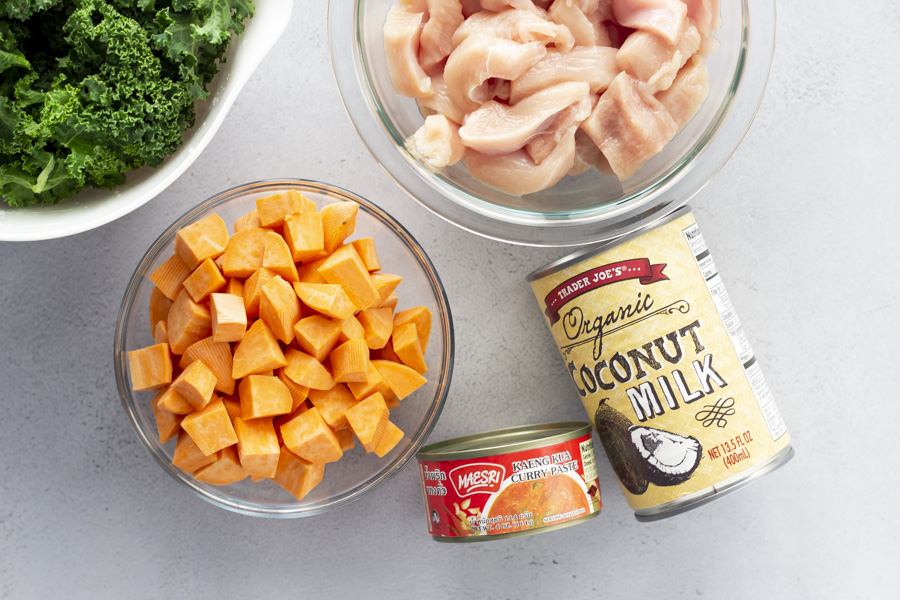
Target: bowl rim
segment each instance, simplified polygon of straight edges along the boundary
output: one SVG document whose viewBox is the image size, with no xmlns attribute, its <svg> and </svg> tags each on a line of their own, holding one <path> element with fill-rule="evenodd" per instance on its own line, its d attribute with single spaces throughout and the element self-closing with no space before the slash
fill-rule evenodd
<svg viewBox="0 0 900 600">
<path fill-rule="evenodd" d="M 502 242 L 533 246 L 575 246 L 595 243 L 619 237 L 650 225 L 686 203 L 711 180 L 733 155 L 752 123 L 762 101 L 774 54 L 775 30 L 775 0 L 739 0 L 743 20 L 741 44 L 729 94 L 730 100 L 702 137 L 709 139 L 701 149 L 692 148 L 644 191 L 627 194 L 621 205 L 609 204 L 602 212 L 569 219 L 554 218 L 548 213 L 513 209 L 485 201 L 471 202 L 469 193 L 459 189 L 421 165 L 415 165 L 395 142 L 375 105 L 377 101 L 366 76 L 366 64 L 359 28 L 361 0 L 350 2 L 329 0 L 329 42 L 333 71 L 346 112 L 365 146 L 389 176 L 422 206 L 443 219 L 469 232 Z M 696 160 L 701 154 L 712 158 L 702 161 Z"/>
<path fill-rule="evenodd" d="M 146 166 L 128 173 L 142 176 L 137 182 L 128 181 L 114 189 L 88 188 L 57 205 L 21 207 L 11 207 L 0 199 L 0 241 L 41 241 L 71 236 L 100 227 L 126 215 L 154 199 L 176 181 L 196 160 L 216 135 L 240 93 L 255 71 L 286 30 L 293 8 L 292 0 L 255 0 L 255 13 L 245 23 L 243 35 L 233 37 L 226 52 L 226 60 L 220 63 L 217 74 L 207 88 L 210 94 L 207 100 L 196 103 L 198 114 L 205 112 L 205 116 L 184 132 L 182 145 L 169 155 L 158 168 Z M 85 202 L 91 217 L 83 219 L 74 218 L 81 207 L 79 202 Z M 23 227 L 23 217 L 26 224 L 33 219 L 34 225 Z M 53 215 L 59 215 L 59 222 L 54 223 Z"/>
<path fill-rule="evenodd" d="M 256 181 L 235 186 L 213 195 L 185 212 L 160 234 L 140 259 L 127 285 L 117 317 L 113 349 L 113 364 L 118 393 L 135 435 L 164 471 L 181 484 L 211 504 L 244 515 L 265 517 L 288 518 L 311 516 L 349 504 L 381 486 L 402 470 L 424 444 L 437 423 L 448 395 L 454 367 L 455 341 L 452 314 L 444 286 L 432 262 L 416 239 L 404 226 L 376 204 L 355 193 L 335 185 L 308 179 L 283 178 Z M 306 506 L 292 503 L 274 507 L 265 507 L 232 498 L 225 492 L 214 493 L 197 485 L 191 477 L 172 465 L 161 452 L 162 445 L 142 428 L 133 405 L 135 400 L 128 384 L 127 351 L 125 347 L 126 316 L 131 314 L 139 287 L 144 281 L 149 265 L 172 245 L 176 232 L 199 214 L 241 196 L 285 189 L 295 189 L 358 202 L 362 209 L 393 230 L 417 259 L 426 275 L 437 303 L 443 335 L 441 373 L 434 398 L 410 445 L 403 454 L 389 462 L 363 485 L 359 485 L 324 502 Z"/>
</svg>

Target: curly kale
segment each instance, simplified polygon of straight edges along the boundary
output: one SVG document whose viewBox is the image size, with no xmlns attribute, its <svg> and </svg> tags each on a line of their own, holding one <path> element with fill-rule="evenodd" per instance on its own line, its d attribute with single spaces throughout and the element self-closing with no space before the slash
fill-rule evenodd
<svg viewBox="0 0 900 600">
<path fill-rule="evenodd" d="M 14 206 L 57 203 L 89 186 L 110 188 L 123 184 L 128 171 L 146 165 L 156 167 L 181 144 L 183 132 L 194 123 L 194 102 L 208 98 L 206 87 L 215 75 L 232 34 L 242 34 L 244 21 L 254 10 L 250 0 L 0 0 L 0 198 Z"/>
</svg>

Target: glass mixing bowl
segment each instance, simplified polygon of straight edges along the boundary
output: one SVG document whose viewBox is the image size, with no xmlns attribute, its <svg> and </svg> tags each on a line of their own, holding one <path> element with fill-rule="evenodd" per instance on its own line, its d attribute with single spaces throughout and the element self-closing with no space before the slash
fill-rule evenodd
<svg viewBox="0 0 900 600">
<path fill-rule="evenodd" d="M 139 439 L 168 474 L 200 497 L 218 506 L 243 514 L 271 517 L 298 517 L 311 515 L 342 506 L 359 498 L 389 480 L 414 456 L 436 424 L 446 398 L 452 374 L 454 342 L 451 315 L 445 292 L 434 267 L 422 248 L 407 230 L 378 206 L 341 188 L 311 181 L 285 179 L 253 183 L 232 188 L 214 196 L 193 208 L 164 231 L 140 261 L 127 287 L 117 322 L 114 351 L 116 381 L 123 405 Z M 147 276 L 171 255 L 176 231 L 213 213 L 218 213 L 230 227 L 236 218 L 254 210 L 256 198 L 290 189 L 298 190 L 321 207 L 331 202 L 349 200 L 360 204 L 356 230 L 351 239 L 373 236 L 384 270 L 405 277 L 396 291 L 400 299 L 398 310 L 419 305 L 429 307 L 433 317 L 433 326 L 426 356 L 428 382 L 402 401 L 399 407 L 391 411 L 391 421 L 406 433 L 402 441 L 384 458 L 365 453 L 359 444 L 337 462 L 326 466 L 324 480 L 300 501 L 271 481 L 251 482 L 249 478 L 235 484 L 222 487 L 200 482 L 171 464 L 175 440 L 160 445 L 151 404 L 154 392 L 136 392 L 132 389 L 126 352 L 154 344 L 148 318 L 149 296 L 154 285 Z"/>
<path fill-rule="evenodd" d="M 387 70 L 382 29 L 388 8 L 398 0 L 331 0 L 329 7 L 329 38 L 334 71 L 346 110 L 365 144 L 392 178 L 426 208 L 462 228 L 490 238 L 514 243 L 549 246 L 578 245 L 615 238 L 645 226 L 687 202 L 725 164 L 748 130 L 762 99 L 774 50 L 775 28 L 775 0 L 721 0 L 722 27 L 715 33 L 721 47 L 708 58 L 710 94 L 697 115 L 660 154 L 651 159 L 631 178 L 624 182 L 594 170 L 576 177 L 567 177 L 550 189 L 521 198 L 501 192 L 472 178 L 463 163 L 435 171 L 421 162 L 403 145 L 424 121 L 414 100 L 395 93 Z"/>
</svg>

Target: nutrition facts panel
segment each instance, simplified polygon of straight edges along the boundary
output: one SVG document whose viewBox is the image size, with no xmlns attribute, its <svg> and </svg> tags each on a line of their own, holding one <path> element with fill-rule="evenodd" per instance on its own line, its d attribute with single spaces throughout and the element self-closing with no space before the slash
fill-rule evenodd
<svg viewBox="0 0 900 600">
<path fill-rule="evenodd" d="M 714 263 L 698 225 L 696 223 L 683 230 L 684 236 L 695 258 L 719 314 L 725 326 L 731 341 L 738 355 L 771 434 L 774 440 L 780 438 L 786 431 L 785 425 L 766 381 L 756 360 L 747 338 Z"/>
</svg>

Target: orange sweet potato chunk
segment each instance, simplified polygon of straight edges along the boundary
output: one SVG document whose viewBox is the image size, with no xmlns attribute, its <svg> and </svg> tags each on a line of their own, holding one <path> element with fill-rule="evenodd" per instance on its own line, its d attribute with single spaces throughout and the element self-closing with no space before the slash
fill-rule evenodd
<svg viewBox="0 0 900 600">
<path fill-rule="evenodd" d="M 207 307 L 192 300 L 186 290 L 182 289 L 176 298 L 169 312 L 167 321 L 170 347 L 175 354 L 183 354 L 190 345 L 202 339 L 211 335 L 211 316 Z"/>
<path fill-rule="evenodd" d="M 225 289 L 221 291 L 226 294 L 235 295 L 239 297 L 243 298 L 243 287 L 244 289 L 243 281 L 237 278 L 233 277 L 229 279 Z"/>
<path fill-rule="evenodd" d="M 379 303 L 377 307 L 384 308 L 390 308 L 392 311 L 395 310 L 399 302 L 399 296 L 395 293 L 391 293 L 387 298 Z"/>
<path fill-rule="evenodd" d="M 338 383 L 329 390 L 310 390 L 308 397 L 311 404 L 318 410 L 322 417 L 329 426 L 336 430 L 345 428 L 349 425 L 345 415 L 346 411 L 356 405 L 358 401 L 350 391 L 346 385 Z"/>
<path fill-rule="evenodd" d="M 283 383 L 288 390 L 292 401 L 291 412 L 293 412 L 301 406 L 307 398 L 310 390 L 309 388 L 296 383 L 284 374 L 283 369 L 279 369 L 277 375 L 278 379 Z"/>
<path fill-rule="evenodd" d="M 372 273 L 370 277 L 372 282 L 379 294 L 379 300 L 377 304 L 378 307 L 384 307 L 384 305 L 402 281 L 402 277 L 396 275 L 384 273 Z"/>
<path fill-rule="evenodd" d="M 300 282 L 293 284 L 295 292 L 304 304 L 317 312 L 336 319 L 342 320 L 352 316 L 356 309 L 346 292 L 339 284 L 320 284 Z"/>
<path fill-rule="evenodd" d="M 245 470 L 251 477 L 264 478 L 272 478 L 275 474 L 278 464 L 280 449 L 272 418 L 261 418 L 248 420 L 238 416 L 234 421 L 234 427 L 237 437 L 238 451 L 241 464 Z"/>
<path fill-rule="evenodd" d="M 183 430 L 178 434 L 176 445 L 173 456 L 173 465 L 187 473 L 192 474 L 200 468 L 215 461 L 217 457 L 215 454 L 209 455 L 205 455 L 195 443 L 187 432 Z"/>
<path fill-rule="evenodd" d="M 315 407 L 304 412 L 281 426 L 281 433 L 285 447 L 298 456 L 313 463 L 326 463 L 338 461 L 343 454 L 338 440 L 333 431 L 324 420 Z"/>
<path fill-rule="evenodd" d="M 202 360 L 214 374 L 216 378 L 215 390 L 227 395 L 233 394 L 236 380 L 232 377 L 233 361 L 230 344 L 222 342 L 215 342 L 212 337 L 207 337 L 193 344 L 186 349 L 179 362 L 179 367 L 184 369 L 197 360 Z"/>
<path fill-rule="evenodd" d="M 353 304 L 360 310 L 364 310 L 372 306 L 379 301 L 379 293 L 372 282 L 370 274 L 352 245 L 345 245 L 334 251 L 319 268 L 319 272 L 328 283 L 341 285 Z"/>
<path fill-rule="evenodd" d="M 365 382 L 369 359 L 369 349 L 364 339 L 357 339 L 348 341 L 336 347 L 329 355 L 334 381 L 343 383 L 352 382 Z"/>
<path fill-rule="evenodd" d="M 256 229 L 261 227 L 258 211 L 255 209 L 237 219 L 236 220 L 233 227 L 234 232 L 236 233 L 250 229 Z"/>
<path fill-rule="evenodd" d="M 394 329 L 392 340 L 392 347 L 396 355 L 401 359 L 403 363 L 423 375 L 427 371 L 427 367 L 415 323 L 408 322 Z"/>
<path fill-rule="evenodd" d="M 277 340 L 271 331 L 262 320 L 257 320 L 250 327 L 242 340 L 234 350 L 232 376 L 235 380 L 241 379 L 251 374 L 260 374 L 266 371 L 286 366 L 287 361 Z"/>
<path fill-rule="evenodd" d="M 349 409 L 345 414 L 351 429 L 360 441 L 367 453 L 373 452 L 388 422 L 389 411 L 381 394 L 375 393 Z"/>
<path fill-rule="evenodd" d="M 298 273 L 299 281 L 305 283 L 313 283 L 322 284 L 326 283 L 325 279 L 319 274 L 318 269 L 324 262 L 327 257 L 324 257 L 319 259 L 306 262 L 298 268 Z"/>
<path fill-rule="evenodd" d="M 418 306 L 412 308 L 397 312 L 394 317 L 394 329 L 409 322 L 415 323 L 423 353 L 427 352 L 427 348 L 432 325 L 432 316 L 430 310 L 424 306 Z"/>
<path fill-rule="evenodd" d="M 232 397 L 223 399 L 223 403 L 230 418 L 233 422 L 235 418 L 242 416 L 241 412 L 241 408 L 239 400 Z"/>
<path fill-rule="evenodd" d="M 367 345 L 370 349 L 378 349 L 382 348 L 386 345 L 392 334 L 393 328 L 393 315 L 390 308 L 370 308 L 360 312 L 357 316 L 357 319 L 362 326 L 364 331 L 364 338 Z"/>
<path fill-rule="evenodd" d="M 254 272 L 245 282 L 243 289 L 243 296 L 245 311 L 249 319 L 259 317 L 259 306 L 263 287 L 277 275 L 274 271 L 263 267 Z"/>
<path fill-rule="evenodd" d="M 321 214 L 313 212 L 287 216 L 284 222 L 283 229 L 284 240 L 291 252 L 291 256 L 295 262 L 305 261 L 323 256 L 325 252 L 325 246 Z"/>
<path fill-rule="evenodd" d="M 312 463 L 297 456 L 286 448 L 282 446 L 275 474 L 273 480 L 300 501 L 317 485 L 322 481 L 324 474 L 324 463 Z"/>
<path fill-rule="evenodd" d="M 311 389 L 327 390 L 334 386 L 335 382 L 332 376 L 319 361 L 309 354 L 291 348 L 285 353 L 286 365 L 283 371 L 285 375 L 296 383 Z"/>
<path fill-rule="evenodd" d="M 172 383 L 173 369 L 170 348 L 168 343 L 161 343 L 141 349 L 128 352 L 129 364 L 133 391 L 156 390 Z"/>
<path fill-rule="evenodd" d="M 363 382 L 350 382 L 346 385 L 356 399 L 362 399 L 374 393 L 378 392 L 382 394 L 386 401 L 394 395 L 384 378 L 370 360 L 366 372 L 366 380 Z"/>
<path fill-rule="evenodd" d="M 405 365 L 393 362 L 381 360 L 372 360 L 371 362 L 382 376 L 387 384 L 398 398 L 402 399 L 406 397 L 422 385 L 426 383 L 426 379 L 416 371 Z"/>
<path fill-rule="evenodd" d="M 169 386 L 163 391 L 157 401 L 157 407 L 175 415 L 184 415 L 189 414 L 196 409 L 191 404 Z"/>
<path fill-rule="evenodd" d="M 168 343 L 168 326 L 166 321 L 158 321 L 153 331 L 153 336 L 155 344 Z"/>
<path fill-rule="evenodd" d="M 355 231 L 357 214 L 359 210 L 358 204 L 354 202 L 337 202 L 327 205 L 320 211 L 323 227 L 326 254 L 331 254 L 342 244 L 345 239 Z"/>
<path fill-rule="evenodd" d="M 244 419 L 253 419 L 290 413 L 293 404 L 290 392 L 286 386 L 275 376 L 249 375 L 240 382 L 239 391 L 241 410 L 241 414 Z"/>
<path fill-rule="evenodd" d="M 180 428 L 180 424 L 183 417 L 172 413 L 159 406 L 159 400 L 165 394 L 165 390 L 160 390 L 151 401 L 151 404 L 155 418 L 160 443 L 164 444 L 177 435 Z"/>
<path fill-rule="evenodd" d="M 201 468 L 194 472 L 193 477 L 199 481 L 215 485 L 230 485 L 246 478 L 247 474 L 241 465 L 238 454 L 237 447 L 233 445 L 220 450 L 217 454 L 216 461 Z"/>
<path fill-rule="evenodd" d="M 171 389 L 182 397 L 197 410 L 204 408 L 212 398 L 217 380 L 215 374 L 203 361 L 198 360 L 191 363 L 171 384 Z"/>
<path fill-rule="evenodd" d="M 210 305 L 212 337 L 213 341 L 220 343 L 237 342 L 242 340 L 245 334 L 247 326 L 247 316 L 242 296 L 225 293 L 221 294 L 213 293 L 210 297 Z"/>
<path fill-rule="evenodd" d="M 354 240 L 351 243 L 355 248 L 367 270 L 371 272 L 381 270 L 381 264 L 377 252 L 374 238 L 368 237 Z"/>
<path fill-rule="evenodd" d="M 218 214 L 211 214 L 203 219 L 181 229 L 175 235 L 174 250 L 189 269 L 194 269 L 206 259 L 214 259 L 221 255 L 224 251 L 229 239 L 227 227 L 223 219 Z"/>
<path fill-rule="evenodd" d="M 301 350 L 315 357 L 319 362 L 323 362 L 331 351 L 336 345 L 341 332 L 341 323 L 320 315 L 314 315 L 302 319 L 294 326 L 295 338 Z"/>
<path fill-rule="evenodd" d="M 248 278 L 256 271 L 261 268 L 265 251 L 266 234 L 268 230 L 260 228 L 244 230 L 236 233 L 230 238 L 224 252 L 222 260 L 222 271 L 226 277 Z"/>
<path fill-rule="evenodd" d="M 187 432 L 203 454 L 210 455 L 237 443 L 237 438 L 231 421 L 222 400 L 218 398 L 208 403 L 204 408 L 184 417 L 181 423 L 182 429 Z"/>
<path fill-rule="evenodd" d="M 217 292 L 226 287 L 227 281 L 221 273 L 218 267 L 211 259 L 207 258 L 200 263 L 187 279 L 184 280 L 183 285 L 195 302 L 200 302 L 207 298 L 211 293 Z"/>
<path fill-rule="evenodd" d="M 350 340 L 365 338 L 365 331 L 362 325 L 356 316 L 351 316 L 341 321 L 341 331 L 338 342 L 343 343 Z"/>
<path fill-rule="evenodd" d="M 158 287 L 154 286 L 151 290 L 149 302 L 149 315 L 151 330 L 154 330 L 158 322 L 167 320 L 168 313 L 173 301 L 167 297 Z"/>
<path fill-rule="evenodd" d="M 352 431 L 348 427 L 340 429 L 336 429 L 334 433 L 337 438 L 341 448 L 342 452 L 346 452 L 352 449 L 355 445 L 355 438 Z"/>
<path fill-rule="evenodd" d="M 177 254 L 174 254 L 157 267 L 149 277 L 158 289 L 169 299 L 174 301 L 181 290 L 183 281 L 191 274 L 191 268 L 186 265 Z"/>
<path fill-rule="evenodd" d="M 266 243 L 262 266 L 276 273 L 289 282 L 295 282 L 299 281 L 297 269 L 290 250 L 283 237 L 276 232 L 271 231 L 266 234 Z"/>
<path fill-rule="evenodd" d="M 379 457 L 383 457 L 395 447 L 404 437 L 404 432 L 392 422 L 388 421 L 382 434 L 378 442 L 375 447 L 374 451 Z"/>
<path fill-rule="evenodd" d="M 269 326 L 276 338 L 285 344 L 290 344 L 294 338 L 294 326 L 300 321 L 301 309 L 299 300 L 291 285 L 280 276 L 276 276 L 263 286 L 260 296 L 260 318 Z"/>
<path fill-rule="evenodd" d="M 314 213 L 316 209 L 315 204 L 300 193 L 295 190 L 273 194 L 256 200 L 257 212 L 261 227 L 277 227 L 282 225 L 286 216 L 310 211 L 310 204 Z"/>
</svg>

